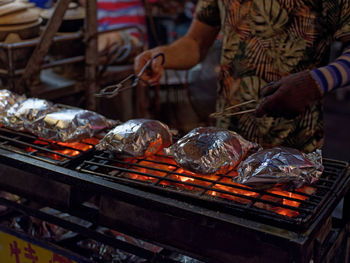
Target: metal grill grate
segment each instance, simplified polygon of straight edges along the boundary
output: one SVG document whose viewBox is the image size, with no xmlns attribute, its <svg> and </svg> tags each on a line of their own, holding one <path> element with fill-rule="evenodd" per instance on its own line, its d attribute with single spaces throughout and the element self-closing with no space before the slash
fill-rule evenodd
<svg viewBox="0 0 350 263">
<path fill-rule="evenodd" d="M 347 163 L 328 159 L 324 160 L 325 170 L 318 182 L 311 186 L 307 186 L 291 191 L 286 191 L 276 187 L 265 191 L 254 189 L 232 182 L 232 178 L 237 173 L 233 169 L 225 174 L 217 174 L 210 176 L 196 174 L 182 169 L 169 157 L 158 155 L 145 159 L 137 159 L 119 160 L 105 152 L 96 154 L 90 160 L 86 160 L 79 166 L 77 170 L 115 181 L 139 187 L 159 193 L 174 196 L 179 200 L 192 201 L 208 207 L 246 217 L 257 219 L 271 223 L 275 222 L 281 225 L 292 228 L 301 228 L 308 227 L 322 206 L 337 188 L 345 176 Z"/>
<path fill-rule="evenodd" d="M 22 132 L 13 131 L 5 128 L 0 128 L 0 148 L 43 161 L 53 164 L 64 166 L 73 160 L 76 160 L 82 156 L 86 153 L 91 151 L 94 147 L 98 140 L 94 138 L 87 139 L 76 143 L 65 143 L 57 142 L 40 138 L 28 133 Z"/>
</svg>

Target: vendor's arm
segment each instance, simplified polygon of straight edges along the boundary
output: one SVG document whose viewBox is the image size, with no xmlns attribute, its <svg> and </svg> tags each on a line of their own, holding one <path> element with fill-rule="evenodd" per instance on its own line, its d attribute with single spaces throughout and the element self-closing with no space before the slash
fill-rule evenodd
<svg viewBox="0 0 350 263">
<path fill-rule="evenodd" d="M 349 47 L 344 50 L 341 56 L 337 58 L 334 62 L 324 67 L 312 70 L 311 73 L 320 88 L 320 91 L 323 95 L 329 91 L 336 89 L 340 87 L 347 86 L 350 82 L 350 49 Z"/>
<path fill-rule="evenodd" d="M 276 116 L 293 117 L 304 112 L 309 104 L 320 99 L 323 95 L 332 90 L 346 86 L 350 83 L 350 51 L 349 47 L 350 39 L 350 4 L 348 0 L 336 0 L 332 2 L 332 6 L 323 6 L 323 13 L 326 14 L 328 31 L 332 33 L 332 40 L 343 43 L 343 53 L 333 62 L 327 66 L 309 71 L 305 71 L 290 75 L 275 83 L 271 83 L 261 90 L 261 95 L 266 97 L 256 112 L 257 116 L 261 116 L 266 114 Z"/>
<path fill-rule="evenodd" d="M 151 65 L 151 69 L 147 70 L 142 77 L 142 79 L 152 83 L 158 82 L 162 74 L 164 69 L 188 69 L 200 62 L 203 57 L 204 57 L 217 36 L 219 29 L 218 27 L 211 26 L 202 22 L 197 19 L 194 19 L 186 35 L 169 45 L 157 47 L 142 53 L 136 58 L 134 68 L 136 73 L 138 73 L 149 59 L 160 53 L 164 53 L 164 64 L 162 64 L 162 60 L 160 57 L 154 60 Z"/>
<path fill-rule="evenodd" d="M 333 62 L 326 66 L 309 71 L 305 71 L 297 73 L 284 77 L 277 82 L 270 83 L 261 90 L 261 95 L 265 98 L 257 109 L 256 114 L 259 118 L 264 115 L 275 116 L 283 116 L 289 118 L 291 118 L 303 113 L 309 104 L 321 98 L 326 93 L 332 90 L 349 85 L 350 83 L 350 48 L 347 46 L 339 57 Z"/>
</svg>

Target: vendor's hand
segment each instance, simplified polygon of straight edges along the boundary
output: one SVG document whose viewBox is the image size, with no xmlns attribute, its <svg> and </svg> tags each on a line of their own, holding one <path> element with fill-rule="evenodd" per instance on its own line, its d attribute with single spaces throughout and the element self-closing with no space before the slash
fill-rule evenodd
<svg viewBox="0 0 350 263">
<path fill-rule="evenodd" d="M 310 71 L 304 71 L 284 77 L 277 82 L 270 83 L 261 89 L 261 94 L 264 98 L 262 102 L 256 111 L 256 116 L 261 117 L 266 114 L 270 116 L 279 117 L 292 118 L 304 112 L 309 104 L 321 98 L 321 94 L 320 89 L 316 82 L 312 77 Z"/>
<path fill-rule="evenodd" d="M 145 70 L 146 71 L 142 74 L 141 79 L 151 84 L 152 85 L 154 85 L 158 83 L 163 73 L 164 69 L 163 65 L 164 63 L 164 57 L 160 56 L 159 56 L 155 58 L 153 57 L 162 52 L 160 52 L 156 50 L 147 50 L 138 55 L 135 60 L 134 67 L 135 74 L 137 74 L 141 71 L 144 66 L 150 59 L 154 58 L 149 67 Z"/>
</svg>

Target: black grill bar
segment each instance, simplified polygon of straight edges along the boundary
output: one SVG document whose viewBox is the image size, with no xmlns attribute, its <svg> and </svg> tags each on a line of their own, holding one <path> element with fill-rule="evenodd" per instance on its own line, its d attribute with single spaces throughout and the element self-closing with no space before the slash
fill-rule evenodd
<svg viewBox="0 0 350 263">
<path fill-rule="evenodd" d="M 163 177 L 131 170 L 130 169 L 118 167 L 118 170 L 132 173 L 136 173 L 144 176 L 157 178 L 160 180 L 154 183 L 154 185 L 158 185 L 160 181 L 167 180 L 185 184 L 187 182 L 180 182 L 179 180 L 168 178 L 170 179 L 166 179 L 167 176 L 171 174 L 195 179 L 206 182 L 209 182 L 213 184 L 217 184 L 243 190 L 245 190 L 262 194 L 265 194 L 276 197 L 282 197 L 279 195 L 263 191 L 246 187 L 243 185 L 234 185 L 227 183 L 205 178 L 195 174 L 185 174 L 174 171 L 167 171 L 167 175 Z M 140 165 L 136 163 L 132 163 L 132 166 L 142 168 L 147 168 L 147 169 L 161 172 L 165 173 L 165 170 L 144 165 Z M 290 192 L 308 197 L 312 199 L 319 199 L 319 197 L 305 193 L 297 191 L 288 191 Z M 179 167 L 175 165 L 170 164 L 163 162 L 151 160 L 141 160 L 145 161 L 165 165 L 173 166 L 179 169 Z M 233 177 L 228 175 L 232 170 L 224 174 L 217 174 L 221 179 L 225 177 L 231 178 Z M 130 165 L 130 162 L 121 161 L 121 160 L 116 159 L 112 161 L 122 164 Z M 290 197 L 285 196 L 282 198 L 294 201 L 300 201 L 302 200 Z M 97 165 L 101 163 L 97 162 L 85 161 L 86 164 Z M 104 160 L 108 160 L 108 158 L 100 156 L 93 156 L 98 159 Z M 307 201 L 303 201 L 307 204 L 317 204 L 317 202 Z M 104 166 L 113 169 L 117 166 L 109 165 L 105 164 Z M 216 190 L 216 188 L 208 188 L 208 190 Z M 195 186 L 199 187 L 196 183 Z"/>
<path fill-rule="evenodd" d="M 88 173 L 114 181 L 132 185 L 158 192 L 171 194 L 186 200 L 189 198 L 196 201 L 205 202 L 209 205 L 215 204 L 227 211 L 240 211 L 243 215 L 250 214 L 257 215 L 262 218 L 269 218 L 273 220 L 277 218 L 288 224 L 305 225 L 315 216 L 329 196 L 333 194 L 333 192 L 346 170 L 347 166 L 346 162 L 339 162 L 325 159 L 325 169 L 319 181 L 315 184 L 311 186 L 312 192 L 303 192 L 299 189 L 289 191 L 291 195 L 287 196 L 274 192 L 252 189 L 245 186 L 221 181 L 232 178 L 231 171 L 224 174 L 218 174 L 210 178 L 192 173 L 183 173 L 179 172 L 180 167 L 173 163 L 171 158 L 163 156 L 158 156 L 158 159 L 120 160 L 106 153 L 96 153 L 90 160 L 86 160 L 76 169 L 82 172 Z M 294 215 L 286 216 L 275 211 L 285 209 Z M 304 201 L 292 196 L 292 194 L 296 194 L 305 199 Z M 287 201 L 294 202 L 298 202 L 300 206 L 293 206 Z M 146 178 L 141 178 L 132 179 L 132 175 L 138 175 Z M 189 178 L 187 181 L 181 181 L 176 177 Z M 212 196 L 208 191 L 214 192 L 217 196 Z M 198 180 L 199 183 L 191 182 L 191 179 Z M 165 170 L 162 166 L 169 168 Z M 192 188 L 197 189 L 192 192 Z M 153 167 L 158 165 L 162 167 Z"/>
<path fill-rule="evenodd" d="M 221 189 L 209 187 L 201 186 L 201 185 L 184 182 L 171 178 L 167 178 L 167 176 L 172 175 L 176 175 L 184 177 L 196 179 L 202 181 L 211 183 L 214 185 L 221 185 L 230 187 L 251 192 L 268 195 L 273 197 L 287 199 L 287 200 L 300 202 L 301 200 L 293 197 L 283 196 L 276 194 L 256 189 L 249 188 L 242 185 L 234 185 L 220 181 L 223 177 L 227 177 L 231 178 L 231 176 L 220 174 L 215 175 L 221 178 L 217 181 L 210 179 L 205 178 L 195 174 L 185 174 L 174 171 L 167 171 L 164 177 L 132 170 L 127 168 L 118 167 L 119 171 L 137 174 L 158 179 L 159 181 L 155 182 L 154 185 L 158 185 L 162 181 L 171 181 L 176 183 L 180 183 L 185 185 L 198 187 L 203 189 L 216 191 Z M 132 164 L 132 166 L 161 172 L 165 173 L 165 170 L 160 169 L 147 166 L 146 165 Z M 290 192 L 308 197 L 311 199 L 315 198 L 318 199 L 320 198 L 309 194 L 301 192 L 293 191 L 288 191 Z M 317 205 L 318 202 L 305 200 L 304 204 Z M 85 164 L 100 165 L 100 162 L 85 161 Z M 130 165 L 130 163 L 119 160 L 114 160 L 113 162 Z M 116 169 L 116 166 L 104 164 L 103 167 L 111 168 L 112 169 Z M 99 156 L 94 156 L 98 159 L 107 160 L 107 158 Z M 222 193 L 236 195 L 232 193 L 227 191 L 226 191 L 222 191 Z M 159 161 L 155 163 L 161 164 L 168 165 L 167 163 Z M 99 173 L 99 175 L 103 176 L 106 174 Z M 115 176 L 110 177 L 115 179 Z M 236 196 L 241 197 L 241 194 Z M 257 198 L 252 198 L 253 201 Z M 151 159 L 150 162 L 154 162 Z M 142 160 L 145 161 L 150 161 L 148 160 Z M 176 167 L 175 165 L 172 166 Z"/>
<path fill-rule="evenodd" d="M 175 263 L 177 262 L 165 256 L 160 253 L 150 251 L 144 248 L 134 245 L 122 240 L 117 239 L 113 237 L 108 236 L 88 227 L 82 226 L 78 224 L 62 218 L 44 212 L 37 209 L 30 208 L 29 206 L 17 203 L 0 197 L 0 204 L 3 204 L 23 214 L 32 216 L 59 226 L 74 232 L 74 233 L 78 233 L 86 238 L 91 238 L 98 241 L 124 251 L 143 258 L 148 260 L 151 262 L 157 262 L 161 263 L 165 262 L 170 263 Z"/>
<path fill-rule="evenodd" d="M 206 191 L 213 191 L 234 196 L 240 198 L 242 198 L 257 202 L 263 202 L 272 205 L 276 205 L 277 203 L 272 201 L 266 200 L 262 200 L 262 199 L 234 193 L 219 189 L 199 185 L 194 183 L 184 182 L 175 179 L 162 177 L 154 175 L 149 175 L 151 174 L 135 171 L 131 171 L 130 169 L 120 168 L 119 166 L 118 170 L 125 172 L 135 173 L 140 175 L 149 177 L 156 178 L 163 181 L 163 180 L 173 182 L 178 184 L 179 183 L 183 185 L 190 186 L 198 188 L 202 188 Z M 281 204 L 277 204 L 277 206 L 282 208 L 294 210 L 300 212 L 308 213 L 312 213 L 314 210 L 300 208 Z M 100 173 L 94 173 L 92 174 L 97 175 L 111 179 L 115 179 L 115 176 L 108 175 Z M 266 192 L 267 195 L 269 195 L 280 198 L 285 198 L 282 196 Z M 303 200 L 288 197 L 288 199 L 294 201 L 300 202 Z M 99 163 L 97 163 L 88 161 L 84 163 L 95 165 Z M 81 172 L 91 172 L 88 170 L 82 169 Z M 219 182 L 214 184 L 220 184 Z M 244 189 L 242 186 L 240 189 Z M 179 174 L 177 173 L 171 173 L 174 174 Z M 109 165 L 105 167 L 110 167 Z M 184 177 L 188 177 L 183 175 L 182 175 Z M 224 185 L 229 185 L 228 183 Z M 254 192 L 256 191 L 251 191 Z"/>
<path fill-rule="evenodd" d="M 72 147 L 68 145 L 63 145 L 62 143 L 41 138 L 35 136 L 31 134 L 23 132 L 14 131 L 0 127 L 0 148 L 33 158 L 53 164 L 63 166 L 67 164 L 73 160 L 80 158 L 84 153 L 89 152 L 94 148 L 93 144 L 86 142 L 78 142 L 84 144 L 88 147 L 90 146 L 91 149 L 86 151 Z M 60 151 L 68 150 L 75 151 L 80 152 L 73 156 L 59 152 Z M 61 159 L 55 159 L 55 156 L 59 156 Z"/>
<path fill-rule="evenodd" d="M 283 196 L 276 194 L 260 190 L 248 188 L 242 185 L 234 185 L 219 181 L 224 177 L 229 177 L 226 175 L 219 174 L 215 176 L 221 177 L 217 181 L 210 179 L 205 178 L 194 174 L 183 174 L 178 172 L 172 171 L 168 171 L 164 177 L 132 170 L 127 168 L 118 167 L 118 170 L 122 172 L 132 173 L 148 177 L 156 178 L 159 180 L 152 184 L 157 185 L 162 181 L 168 181 L 198 188 L 202 188 L 205 190 L 200 195 L 204 194 L 205 192 L 209 190 L 226 194 L 232 195 L 237 197 L 246 198 L 255 201 L 261 201 L 261 199 L 233 193 L 228 191 L 223 190 L 207 186 L 208 187 L 188 182 L 184 182 L 171 178 L 166 178 L 170 175 L 176 175 L 184 177 L 191 178 L 202 181 L 212 183 L 212 185 L 221 185 L 251 192 L 253 192 L 279 198 L 288 199 L 286 200 L 301 202 L 302 200 L 293 197 Z M 138 164 L 131 165 L 137 167 L 162 172 L 166 171 L 160 169 Z M 309 205 L 316 205 L 319 203 L 315 201 L 304 200 L 303 203 Z M 312 198 L 315 197 L 305 193 L 299 192 L 294 192 L 294 193 Z M 98 166 L 99 162 L 85 161 L 85 164 L 95 165 Z M 296 207 L 283 206 L 283 207 L 298 211 L 303 211 L 302 209 L 294 208 Z M 115 179 L 115 176 L 108 176 L 102 173 L 95 173 L 101 176 L 106 176 L 109 178 Z M 104 164 L 103 167 L 114 169 L 116 169 L 116 166 L 108 165 Z M 123 164 L 131 164 L 118 160 L 113 161 Z M 99 156 L 94 156 L 99 159 L 105 160 L 107 159 Z M 156 162 L 159 164 L 163 164 L 167 165 L 167 163 L 161 162 Z M 92 172 L 88 170 L 84 170 L 84 172 Z M 306 210 L 303 212 L 311 212 Z M 269 203 L 274 204 L 274 201 Z"/>
</svg>

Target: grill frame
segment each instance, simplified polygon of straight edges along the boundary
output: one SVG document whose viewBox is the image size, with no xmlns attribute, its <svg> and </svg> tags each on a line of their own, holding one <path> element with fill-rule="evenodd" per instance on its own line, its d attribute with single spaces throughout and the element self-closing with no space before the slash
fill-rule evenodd
<svg viewBox="0 0 350 263">
<path fill-rule="evenodd" d="M 274 258 L 278 257 L 285 262 L 308 262 L 316 255 L 322 257 L 320 244 L 329 233 L 331 227 L 325 227 L 335 207 L 339 202 L 349 191 L 350 186 L 349 171 L 335 193 L 327 200 L 315 221 L 304 231 L 292 231 L 281 228 L 275 225 L 268 225 L 217 210 L 213 207 L 206 207 L 167 196 L 154 193 L 107 180 L 100 177 L 51 164 L 22 155 L 0 149 L 0 178 L 7 176 L 13 178 L 13 174 L 6 174 L 9 168 L 17 168 L 18 172 L 25 171 L 40 178 L 46 179 L 53 183 L 60 183 L 71 187 L 71 194 L 68 201 L 64 207 L 56 204 L 50 200 L 41 197 L 37 191 L 33 191 L 29 197 L 62 211 L 68 211 L 78 212 L 77 206 L 84 200 L 79 197 L 86 193 L 93 193 L 101 197 L 100 208 L 96 217 L 100 224 L 124 233 L 208 262 L 247 262 L 247 258 L 253 257 L 261 262 L 271 262 L 271 252 Z M 20 190 L 15 189 L 14 193 L 20 194 L 24 197 L 28 195 Z M 89 218 L 90 214 L 84 214 Z M 0 187 L 4 189 L 1 182 Z"/>
<path fill-rule="evenodd" d="M 306 201 L 271 193 L 261 190 L 250 189 L 249 192 L 258 193 L 259 197 L 248 197 L 238 194 L 233 194 L 227 191 L 209 187 L 211 191 L 219 192 L 250 200 L 249 204 L 241 204 L 237 202 L 207 195 L 200 196 L 195 192 L 189 192 L 181 189 L 159 186 L 160 180 L 167 180 L 166 176 L 162 177 L 156 176 L 149 173 L 135 172 L 131 167 L 140 165 L 115 159 L 114 156 L 104 152 L 98 152 L 93 155 L 92 159 L 83 161 L 76 169 L 78 172 L 89 173 L 95 176 L 100 176 L 106 179 L 158 194 L 167 196 L 209 208 L 214 207 L 218 210 L 245 218 L 272 225 L 276 225 L 289 230 L 298 231 L 308 229 L 313 222 L 328 199 L 337 192 L 339 187 L 345 179 L 348 163 L 330 159 L 324 159 L 325 170 L 320 179 L 316 184 L 317 191 L 312 194 L 304 194 L 297 191 L 288 191 L 296 194 L 307 196 Z M 296 211 L 306 211 L 309 213 L 304 217 L 288 217 L 273 212 L 253 206 L 256 202 Z M 301 202 L 301 208 L 285 205 L 272 201 L 260 199 L 261 195 L 262 196 L 267 196 Z M 133 173 L 148 177 L 154 177 L 158 179 L 157 185 L 151 184 L 145 181 L 140 181 L 123 177 L 126 173 Z M 110 175 L 93 171 L 85 168 L 90 165 L 95 166 L 105 169 L 117 170 L 119 174 Z M 200 186 L 196 184 L 188 183 L 178 180 L 170 179 L 177 183 L 207 189 L 208 187 Z M 308 209 L 302 208 L 303 204 L 310 203 L 310 198 L 320 200 L 317 202 L 313 202 L 314 206 Z M 179 174 L 175 172 L 162 170 L 165 174 L 179 175 L 185 177 L 193 177 L 186 174 Z M 109 163 L 119 163 L 123 165 L 131 166 L 127 168 L 113 166 Z M 317 193 L 322 192 L 322 187 L 325 193 L 323 196 L 316 196 Z M 228 185 L 233 188 L 242 189 L 246 189 L 244 187 Z M 108 163 L 99 163 L 92 160 L 99 159 Z M 326 188 L 322 184 L 326 184 L 330 183 L 331 187 Z M 194 178 L 204 180 L 199 175 L 195 175 Z M 325 179 L 332 176 L 337 178 L 333 180 Z M 177 166 L 166 162 L 165 165 Z M 146 160 L 139 159 L 138 163 Z M 181 169 L 178 165 L 176 170 Z M 141 165 L 141 168 L 148 167 Z M 111 156 L 109 158 L 105 157 L 107 155 Z M 158 168 L 153 170 L 159 171 Z M 157 164 L 161 162 L 155 161 Z"/>
</svg>

